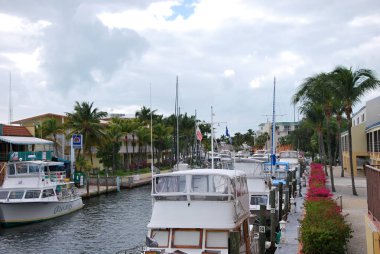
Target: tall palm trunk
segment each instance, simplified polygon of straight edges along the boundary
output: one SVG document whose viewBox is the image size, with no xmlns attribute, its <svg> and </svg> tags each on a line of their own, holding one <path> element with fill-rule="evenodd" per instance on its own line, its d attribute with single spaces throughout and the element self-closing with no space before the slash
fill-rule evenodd
<svg viewBox="0 0 380 254">
<path fill-rule="evenodd" d="M 327 143 L 328 153 L 329 163 L 330 177 L 332 192 L 336 192 L 334 183 L 333 168 L 333 164 L 331 147 L 331 143 L 330 126 L 330 114 L 327 113 L 326 116 L 327 134 Z"/>
<path fill-rule="evenodd" d="M 344 177 L 344 171 L 342 159 L 342 148 L 340 135 L 341 125 L 342 120 L 341 115 L 339 115 L 337 116 L 337 120 L 338 130 L 336 136 L 336 142 L 337 146 L 336 150 L 338 154 L 339 162 L 339 163 L 341 167 L 341 177 Z"/>
<path fill-rule="evenodd" d="M 353 195 L 357 196 L 358 195 L 355 187 L 354 174 L 353 164 L 352 149 L 352 138 L 351 127 L 352 125 L 350 113 L 346 112 L 347 119 L 348 123 L 348 131 L 349 147 L 349 151 L 350 169 L 352 185 L 352 189 Z"/>
<path fill-rule="evenodd" d="M 321 153 L 321 155 L 323 162 L 325 171 L 325 175 L 328 176 L 327 167 L 326 155 L 324 143 L 323 136 L 323 132 L 321 129 L 318 133 L 319 140 L 319 144 Z"/>
</svg>

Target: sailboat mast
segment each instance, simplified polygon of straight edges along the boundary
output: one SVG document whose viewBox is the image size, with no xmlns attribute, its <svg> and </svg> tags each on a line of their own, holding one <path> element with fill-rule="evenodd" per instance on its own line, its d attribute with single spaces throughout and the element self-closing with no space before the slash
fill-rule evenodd
<svg viewBox="0 0 380 254">
<path fill-rule="evenodd" d="M 11 72 L 9 72 L 9 126 L 12 122 L 13 120 L 13 116 L 12 99 L 12 83 Z"/>
<path fill-rule="evenodd" d="M 211 106 L 211 158 L 212 156 L 211 160 L 212 164 L 211 163 L 211 168 L 214 169 L 214 138 L 213 121 L 213 106 Z"/>
<path fill-rule="evenodd" d="M 272 159 L 272 165 L 275 165 L 276 152 L 275 141 L 275 131 L 276 127 L 275 114 L 275 93 L 276 83 L 276 79 L 274 76 L 274 80 L 273 97 L 273 105 L 272 122 Z"/>
<path fill-rule="evenodd" d="M 177 169 L 178 171 L 179 157 L 179 113 L 180 115 L 179 111 L 178 94 L 178 75 L 176 78 L 176 131 L 176 159 Z"/>
</svg>

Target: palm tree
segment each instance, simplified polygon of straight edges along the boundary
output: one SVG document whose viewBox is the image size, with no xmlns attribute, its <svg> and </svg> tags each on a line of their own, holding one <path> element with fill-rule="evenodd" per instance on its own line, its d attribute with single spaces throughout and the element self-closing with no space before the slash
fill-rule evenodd
<svg viewBox="0 0 380 254">
<path fill-rule="evenodd" d="M 162 123 L 159 123 L 153 126 L 153 135 L 155 146 L 157 147 L 158 151 L 157 161 L 158 163 L 162 163 L 162 153 L 164 149 L 167 149 L 171 147 L 172 139 L 173 129 L 171 126 L 167 126 Z"/>
<path fill-rule="evenodd" d="M 78 133 L 83 135 L 83 150 L 87 152 L 90 157 L 91 162 L 91 166 L 93 166 L 93 161 L 92 156 L 91 147 L 100 145 L 104 137 L 104 126 L 100 123 L 100 119 L 106 116 L 107 114 L 106 112 L 100 111 L 99 112 L 97 108 L 93 108 L 93 103 L 85 102 L 79 103 L 77 100 L 76 102 L 73 113 L 66 113 L 67 117 L 68 117 L 67 126 L 71 131 L 70 135 L 71 134 Z M 79 155 L 79 150 L 78 155 Z"/>
<path fill-rule="evenodd" d="M 370 70 L 366 69 L 360 69 L 353 72 L 352 67 L 348 68 L 342 66 L 338 66 L 332 72 L 334 84 L 334 91 L 337 97 L 343 101 L 343 106 L 344 110 L 347 120 L 348 136 L 349 144 L 349 151 L 350 169 L 353 195 L 357 195 L 357 192 L 355 186 L 353 166 L 352 149 L 352 135 L 351 131 L 352 123 L 351 117 L 352 111 L 353 106 L 360 101 L 360 97 L 369 91 L 374 89 L 380 86 L 380 82 L 375 76 L 374 72 Z"/>
<path fill-rule="evenodd" d="M 138 140 L 139 158 L 140 165 L 141 165 L 143 153 L 142 149 L 145 147 L 145 155 L 147 150 L 147 148 L 146 150 L 148 144 L 150 143 L 150 131 L 147 127 L 143 126 L 140 126 L 136 131 L 136 135 Z"/>
<path fill-rule="evenodd" d="M 331 147 L 331 143 L 330 124 L 332 118 L 334 98 L 332 93 L 331 84 L 331 79 L 329 74 L 321 73 L 308 78 L 301 84 L 296 93 L 293 97 L 293 103 L 295 104 L 301 101 L 319 105 L 323 105 L 322 106 L 326 119 L 326 127 L 327 133 L 326 137 L 327 141 L 327 145 L 329 164 L 332 192 L 335 192 L 334 179 L 333 174 L 333 170 L 332 166 L 333 162 Z M 327 173 L 326 167 L 327 167 L 325 162 L 325 172 Z"/>
<path fill-rule="evenodd" d="M 55 118 L 48 118 L 42 122 L 42 129 L 43 137 L 52 136 L 54 146 L 55 154 L 58 158 L 58 145 L 57 136 L 58 134 L 62 134 L 64 130 L 62 124 L 61 126 L 57 124 L 57 122 Z"/>
</svg>

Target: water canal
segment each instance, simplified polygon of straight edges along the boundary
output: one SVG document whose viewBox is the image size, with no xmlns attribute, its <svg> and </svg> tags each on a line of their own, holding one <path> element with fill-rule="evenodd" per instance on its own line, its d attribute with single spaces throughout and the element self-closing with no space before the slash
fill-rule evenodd
<svg viewBox="0 0 380 254">
<path fill-rule="evenodd" d="M 18 227 L 6 229 L 0 228 L 0 254 L 43 253 L 84 253 L 115 253 L 120 250 L 134 247 L 143 243 L 147 232 L 146 226 L 151 216 L 151 210 L 150 185 L 129 190 L 122 190 L 121 192 L 105 195 L 87 200 L 84 200 L 85 206 L 82 210 L 66 216 L 44 222 Z"/>
</svg>

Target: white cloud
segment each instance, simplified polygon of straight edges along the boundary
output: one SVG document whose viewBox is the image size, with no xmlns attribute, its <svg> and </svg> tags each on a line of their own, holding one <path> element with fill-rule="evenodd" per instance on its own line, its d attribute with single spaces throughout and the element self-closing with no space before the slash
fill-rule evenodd
<svg viewBox="0 0 380 254">
<path fill-rule="evenodd" d="M 376 15 L 363 16 L 355 17 L 349 24 L 350 26 L 355 27 L 363 27 L 372 25 L 376 25 L 379 26 L 380 24 L 380 15 L 376 14 Z"/>
<path fill-rule="evenodd" d="M 235 71 L 231 69 L 226 69 L 223 74 L 224 74 L 224 76 L 228 78 L 231 77 L 235 76 Z"/>
<path fill-rule="evenodd" d="M 340 3 L 329 2 L 327 9 L 326 1 L 302 1 L 212 0 L 192 1 L 190 11 L 183 17 L 179 6 L 189 4 L 188 0 L 141 0 L 45 1 L 43 7 L 31 1 L 13 0 L 4 2 L 0 15 L 0 69 L 0 81 L 7 81 L 8 70 L 12 68 L 12 76 L 15 80 L 14 101 L 21 101 L 26 109 L 16 105 L 14 113 L 15 119 L 32 116 L 29 109 L 33 107 L 33 114 L 46 113 L 46 108 L 56 113 L 71 112 L 75 101 L 93 101 L 96 107 L 118 113 L 134 113 L 144 105 L 149 106 L 149 83 L 152 83 L 152 105 L 161 114 L 172 115 L 175 96 L 175 77 L 180 73 L 179 88 L 181 112 L 193 113 L 196 108 L 199 119 L 209 121 L 209 109 L 212 104 L 216 113 L 215 121 L 227 122 L 231 132 L 244 132 L 249 128 L 256 129 L 259 123 L 267 119 L 262 114 L 270 114 L 274 75 L 277 79 L 276 102 L 279 114 L 284 114 L 282 121 L 293 120 L 293 109 L 290 100 L 296 85 L 307 77 L 321 71 L 329 71 L 338 64 L 380 70 L 380 42 L 378 30 L 380 7 L 375 0 L 347 0 L 347 9 L 342 13 Z M 4 109 L 0 114 L 0 120 L 8 119 Z M 0 108 L 7 108 L 7 101 L 2 101 Z M 25 90 L 30 96 L 24 99 Z"/>
<path fill-rule="evenodd" d="M 194 8 L 194 12 L 189 18 L 185 19 L 179 14 L 174 20 L 168 20 L 168 17 L 172 16 L 173 12 L 172 7 L 178 5 L 180 1 L 165 1 L 157 3 L 152 2 L 146 10 L 136 9 L 129 9 L 125 11 L 117 12 L 106 12 L 100 13 L 96 16 L 109 28 L 130 28 L 138 31 L 151 30 L 161 30 L 182 32 L 189 31 L 203 30 L 207 31 L 220 29 L 224 26 L 228 26 L 230 21 L 246 23 L 265 22 L 281 24 L 299 24 L 304 25 L 309 23 L 308 19 L 302 16 L 287 16 L 272 12 L 270 8 L 263 8 L 256 4 L 250 4 L 246 1 L 238 0 L 233 1 L 227 0 L 203 0 L 193 4 Z"/>
<path fill-rule="evenodd" d="M 260 88 L 261 84 L 264 79 L 265 78 L 258 78 L 251 80 L 249 83 L 250 87 L 254 89 Z"/>
<path fill-rule="evenodd" d="M 13 62 L 15 67 L 19 69 L 22 72 L 36 72 L 38 69 L 40 65 L 40 56 L 41 48 L 37 48 L 34 52 L 29 54 L 23 53 L 4 53 L 0 54 L 1 55 L 7 58 Z"/>
<path fill-rule="evenodd" d="M 44 20 L 38 20 L 37 22 L 33 23 L 29 21 L 26 19 L 16 16 L 0 13 L 0 33 L 2 32 L 15 33 L 33 34 L 37 34 L 43 29 L 51 25 L 51 22 Z"/>
</svg>

